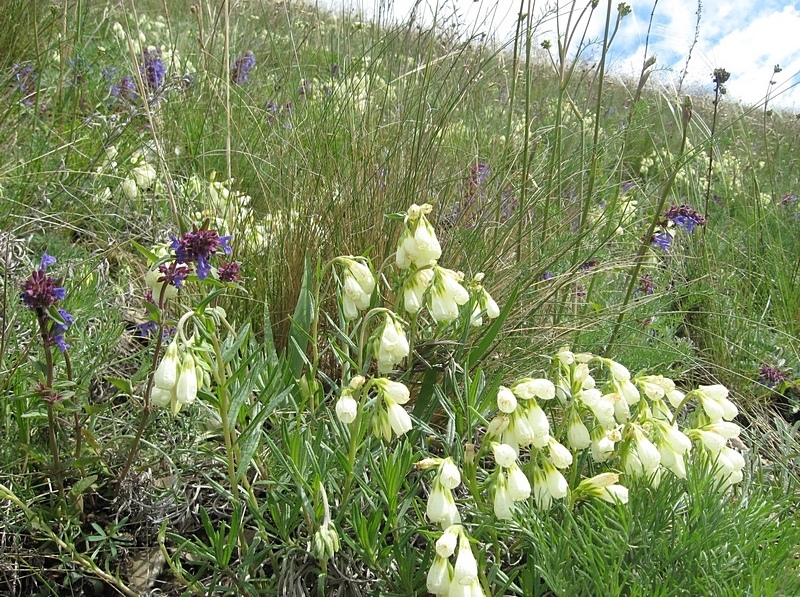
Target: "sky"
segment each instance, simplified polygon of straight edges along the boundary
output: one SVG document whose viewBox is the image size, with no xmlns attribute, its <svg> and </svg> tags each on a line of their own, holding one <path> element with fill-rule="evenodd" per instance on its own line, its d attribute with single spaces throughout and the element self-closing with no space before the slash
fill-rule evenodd
<svg viewBox="0 0 800 597">
<path fill-rule="evenodd" d="M 753 104 L 762 103 L 770 87 L 770 105 L 800 113 L 800 0 L 702 0 L 699 38 L 692 52 L 684 85 L 713 92 L 712 72 L 716 68 L 724 68 L 732 75 L 726 86 L 730 98 Z M 694 38 L 697 20 L 698 0 L 658 0 L 653 20 L 647 54 L 657 56 L 655 80 L 675 91 Z M 449 16 L 455 13 L 467 34 L 485 33 L 501 42 L 513 33 L 521 0 L 438 0 L 438 14 Z M 637 79 L 641 68 L 654 0 L 643 2 L 627 0 L 634 11 L 623 20 L 611 51 L 611 72 Z M 320 4 L 350 7 L 367 14 L 391 14 L 396 21 L 405 22 L 416 4 L 418 19 L 429 25 L 437 4 L 437 0 L 322 0 Z M 555 40 L 555 6 L 561 13 L 561 27 L 566 23 L 566 13 L 574 0 L 523 0 L 526 7 L 533 4 L 533 14 L 543 19 L 537 30 L 539 42 L 545 39 Z M 602 38 L 607 4 L 611 1 L 614 16 L 619 0 L 601 0 L 589 18 L 588 37 L 596 40 Z M 589 0 L 575 0 L 576 7 L 584 7 Z M 599 57 L 599 45 L 587 57 Z M 773 73 L 776 65 L 780 65 L 781 72 Z"/>
</svg>

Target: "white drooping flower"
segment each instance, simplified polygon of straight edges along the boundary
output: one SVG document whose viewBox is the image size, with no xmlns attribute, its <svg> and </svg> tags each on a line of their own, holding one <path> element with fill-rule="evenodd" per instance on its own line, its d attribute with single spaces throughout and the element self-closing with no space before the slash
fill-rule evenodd
<svg viewBox="0 0 800 597">
<path fill-rule="evenodd" d="M 389 423 L 394 434 L 400 437 L 412 429 L 412 423 L 408 412 L 399 404 L 390 398 L 385 396 Z"/>
<path fill-rule="evenodd" d="M 438 556 L 444 558 L 449 558 L 454 554 L 458 543 L 458 537 L 460 536 L 461 528 L 460 524 L 455 524 L 446 528 L 441 536 L 435 543 L 435 549 Z"/>
<path fill-rule="evenodd" d="M 343 274 L 343 286 L 342 303 L 344 315 L 348 319 L 355 319 L 359 313 L 369 307 L 371 299 L 375 286 L 375 279 L 369 267 L 364 263 L 353 258 L 346 257 L 340 259 L 345 267 Z"/>
<path fill-rule="evenodd" d="M 387 378 L 374 378 L 372 382 L 381 394 L 390 398 L 395 402 L 399 404 L 406 404 L 410 398 L 410 391 L 403 383 L 390 380 Z"/>
<path fill-rule="evenodd" d="M 573 459 L 572 455 L 569 450 L 555 439 L 551 437 L 549 441 L 549 448 L 551 461 L 557 469 L 563 469 L 571 466 Z"/>
<path fill-rule="evenodd" d="M 568 490 L 568 484 L 565 478 L 561 472 L 553 466 L 550 462 L 545 460 L 544 465 L 546 485 L 549 492 L 553 499 L 560 499 L 566 497 Z"/>
<path fill-rule="evenodd" d="M 595 497 L 611 503 L 619 502 L 623 504 L 628 503 L 628 489 L 618 484 L 619 475 L 615 473 L 600 473 L 591 478 L 582 480 L 579 485 L 576 491 L 579 495 L 585 495 L 591 497 Z"/>
<path fill-rule="evenodd" d="M 494 493 L 493 508 L 496 518 L 500 520 L 511 520 L 513 516 L 514 501 L 510 497 L 507 487 L 505 475 L 500 469 L 494 484 Z"/>
<path fill-rule="evenodd" d="M 121 184 L 121 187 L 124 194 L 129 200 L 135 200 L 138 196 L 139 191 L 137 186 L 135 180 L 131 178 L 125 178 Z"/>
<path fill-rule="evenodd" d="M 716 385 L 706 386 L 701 385 L 696 391 L 702 407 L 706 414 L 712 422 L 716 422 L 722 419 L 729 421 L 733 420 L 738 414 L 738 410 L 734 403 L 727 398 L 728 394 L 727 388 L 717 383 Z"/>
<path fill-rule="evenodd" d="M 452 490 L 458 487 L 461 482 L 461 478 L 460 471 L 451 458 L 445 458 L 441 464 L 438 473 L 438 479 L 445 487 Z"/>
<path fill-rule="evenodd" d="M 426 585 L 428 592 L 437 595 L 447 595 L 451 583 L 452 567 L 448 559 L 442 557 L 437 554 L 428 572 L 426 579 Z"/>
<path fill-rule="evenodd" d="M 191 354 L 187 352 L 182 359 L 176 387 L 176 396 L 178 405 L 187 405 L 192 403 L 196 398 L 198 389 L 197 376 L 194 359 Z M 176 412 L 181 408 L 177 405 Z"/>
<path fill-rule="evenodd" d="M 507 468 L 515 464 L 517 458 L 517 454 L 513 447 L 507 444 L 492 442 L 491 446 L 496 463 L 503 468 Z"/>
<path fill-rule="evenodd" d="M 543 400 L 552 400 L 555 396 L 555 386 L 549 379 L 541 379 L 525 378 L 520 380 L 512 386 L 512 390 L 517 397 L 524 400 L 530 400 L 536 398 Z"/>
<path fill-rule="evenodd" d="M 567 441 L 570 447 L 575 450 L 582 450 L 589 447 L 591 444 L 590 432 L 576 411 L 573 410 L 570 416 L 567 432 Z"/>
<path fill-rule="evenodd" d="M 348 388 L 343 391 L 335 407 L 335 411 L 338 419 L 345 424 L 350 424 L 355 420 L 358 412 L 358 402 L 354 399 L 352 391 Z"/>
<path fill-rule="evenodd" d="M 434 276 L 429 296 L 429 309 L 432 317 L 438 323 L 448 323 L 458 318 L 460 306 L 468 302 L 469 295 L 466 289 L 462 286 L 463 274 L 446 268 L 434 266 Z"/>
<path fill-rule="evenodd" d="M 494 319 L 498 317 L 500 313 L 500 309 L 497 303 L 491 296 L 481 283 L 484 277 L 484 273 L 477 273 L 469 285 L 475 296 L 475 302 L 471 319 L 471 325 L 476 326 L 482 325 L 482 317 L 484 313 L 490 319 Z"/>
<path fill-rule="evenodd" d="M 508 494 L 511 499 L 515 501 L 525 500 L 531 495 L 531 486 L 527 476 L 519 467 L 515 462 L 506 470 L 507 476 L 507 482 Z"/>
<path fill-rule="evenodd" d="M 657 447 L 644 434 L 639 428 L 635 428 L 634 435 L 637 455 L 641 463 L 645 473 L 649 475 L 659 467 L 661 460 L 661 455 Z"/>
<path fill-rule="evenodd" d="M 426 506 L 426 513 L 429 520 L 434 523 L 441 524 L 446 528 L 455 522 L 458 517 L 458 511 L 450 489 L 444 486 L 437 477 L 434 481 Z"/>
<path fill-rule="evenodd" d="M 157 388 L 170 391 L 176 387 L 178 378 L 179 356 L 177 341 L 173 340 L 169 345 L 161 362 L 156 370 L 154 377 L 154 383 Z"/>
<path fill-rule="evenodd" d="M 434 277 L 434 271 L 430 268 L 426 268 L 417 271 L 410 275 L 403 285 L 404 310 L 410 314 L 414 314 L 418 313 L 422 306 L 425 293 L 428 289 Z"/>
<path fill-rule="evenodd" d="M 474 583 L 478 577 L 478 573 L 477 562 L 471 548 L 469 540 L 465 532 L 462 530 L 459 536 L 459 543 L 458 552 L 454 568 L 454 575 L 453 580 L 458 584 L 464 586 L 468 586 Z"/>
<path fill-rule="evenodd" d="M 598 463 L 606 462 L 613 454 L 615 447 L 615 441 L 611 436 L 617 434 L 608 432 L 601 428 L 596 428 L 591 434 L 592 439 L 591 446 L 592 459 Z"/>
<path fill-rule="evenodd" d="M 508 388 L 501 385 L 498 390 L 497 397 L 497 405 L 499 410 L 504 413 L 509 414 L 515 411 L 517 407 L 517 399 L 513 392 Z"/>
<path fill-rule="evenodd" d="M 377 362 L 378 370 L 381 374 L 387 373 L 393 369 L 395 365 L 400 363 L 409 353 L 409 344 L 405 332 L 401 323 L 392 316 L 387 313 L 379 336 L 375 339 L 374 346 L 374 355 Z"/>
</svg>

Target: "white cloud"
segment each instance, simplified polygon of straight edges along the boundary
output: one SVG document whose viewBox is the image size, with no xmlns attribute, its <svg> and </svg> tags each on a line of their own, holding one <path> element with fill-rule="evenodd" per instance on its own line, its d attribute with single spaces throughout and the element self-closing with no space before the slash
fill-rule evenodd
<svg viewBox="0 0 800 597">
<path fill-rule="evenodd" d="M 797 38 L 800 27 L 800 10 L 793 0 L 703 0 L 699 37 L 690 59 L 686 83 L 702 84 L 710 92 L 713 86 L 711 76 L 715 68 L 725 68 L 732 74 L 727 86 L 730 96 L 748 103 L 757 103 L 763 99 L 771 76 L 775 82 L 771 104 L 800 110 L 800 85 L 791 88 L 792 83 L 800 82 L 800 55 Z M 483 32 L 503 39 L 514 33 L 521 0 L 326 0 L 330 4 L 345 4 L 368 14 L 392 14 L 397 21 L 405 20 L 416 5 L 416 17 L 427 24 L 432 22 L 431 15 L 438 10 L 441 18 L 456 14 L 467 35 Z M 658 56 L 657 68 L 671 72 L 675 81 L 683 70 L 689 49 L 695 36 L 697 0 L 661 0 L 657 6 L 650 34 L 648 54 Z M 628 75 L 638 73 L 641 67 L 653 1 L 628 0 L 635 11 L 623 20 L 612 49 L 612 65 L 616 71 Z M 589 26 L 589 38 L 598 39 L 602 36 L 607 4 L 604 0 L 593 13 Z M 554 0 L 533 3 L 539 16 L 558 4 L 562 13 L 572 5 L 572 0 Z M 543 20 L 537 30 L 538 39 L 555 39 L 555 22 L 552 17 Z M 774 64 L 780 64 L 783 71 L 773 77 Z M 612 12 L 616 14 L 617 0 L 612 1 Z M 576 6 L 583 6 L 588 0 L 578 0 Z"/>
</svg>

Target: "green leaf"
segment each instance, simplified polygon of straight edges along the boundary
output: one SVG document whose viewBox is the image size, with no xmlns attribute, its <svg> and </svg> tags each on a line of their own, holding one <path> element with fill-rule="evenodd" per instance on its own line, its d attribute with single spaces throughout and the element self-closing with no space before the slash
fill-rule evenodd
<svg viewBox="0 0 800 597">
<path fill-rule="evenodd" d="M 300 292 L 294 314 L 291 320 L 291 325 L 289 333 L 289 343 L 288 347 L 290 368 L 294 377 L 299 378 L 302 374 L 304 364 L 307 360 L 305 354 L 309 340 L 316 341 L 315 337 L 311 339 L 309 333 L 314 309 L 313 286 L 313 274 L 310 255 L 306 254 L 303 278 Z"/>
<path fill-rule="evenodd" d="M 229 363 L 238 352 L 240 348 L 249 337 L 250 327 L 250 322 L 243 324 L 237 332 L 235 341 L 223 352 L 222 358 L 224 363 Z"/>
<path fill-rule="evenodd" d="M 90 475 L 90 476 L 80 479 L 73 485 L 69 492 L 70 497 L 74 498 L 82 494 L 88 489 L 93 486 L 97 479 L 97 475 Z"/>
<path fill-rule="evenodd" d="M 154 263 L 158 261 L 158 257 L 150 250 L 141 245 L 134 240 L 129 241 L 137 251 L 147 258 L 149 262 Z"/>
<path fill-rule="evenodd" d="M 132 384 L 130 379 L 126 378 L 106 377 L 105 380 L 110 383 L 118 389 L 123 393 L 127 395 L 133 395 L 133 389 Z"/>
</svg>

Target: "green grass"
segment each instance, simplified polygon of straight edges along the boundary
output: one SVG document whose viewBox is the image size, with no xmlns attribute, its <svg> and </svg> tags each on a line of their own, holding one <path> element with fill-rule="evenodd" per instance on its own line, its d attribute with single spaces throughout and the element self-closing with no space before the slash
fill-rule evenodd
<svg viewBox="0 0 800 597">
<path fill-rule="evenodd" d="M 433 477 L 414 465 L 425 457 L 452 457 L 465 479 L 454 495 L 477 556 L 482 590 L 495 595 L 790 595 L 798 592 L 796 501 L 800 485 L 797 432 L 800 308 L 798 301 L 798 119 L 695 94 L 689 120 L 685 101 L 645 83 L 641 94 L 583 63 L 582 21 L 575 11 L 565 51 L 533 46 L 534 15 L 520 23 L 520 36 L 506 47 L 489 46 L 410 23 L 386 27 L 292 3 L 234 3 L 228 19 L 215 3 L 132 2 L 103 12 L 91 3 L 4 3 L 10 26 L 0 34 L 0 75 L 5 102 L 0 109 L 0 261 L 1 269 L 0 390 L 4 505 L 0 592 L 14 595 L 137 594 L 155 587 L 170 595 L 423 595 L 440 531 L 425 515 Z M 551 357 L 563 347 L 613 358 L 637 376 L 664 374 L 687 392 L 701 384 L 725 383 L 739 407 L 746 462 L 743 482 L 724 490 L 695 456 L 684 480 L 665 472 L 658 487 L 622 473 L 629 504 L 559 500 L 547 511 L 519 501 L 513 521 L 498 520 L 491 506 L 497 476 L 486 431 L 496 411 L 497 388 L 525 377 L 557 378 Z M 479 290 L 449 325 L 400 310 L 405 273 L 393 263 L 408 206 L 424 203 L 443 250 L 439 264 L 481 281 L 502 310 L 498 319 L 473 329 L 466 322 Z M 365 256 L 378 276 L 370 307 L 398 310 L 412 341 L 413 356 L 389 375 L 410 387 L 413 430 L 387 443 L 372 433 L 384 401 L 373 387 L 372 345 L 384 313 L 347 321 L 340 311 L 344 266 L 330 261 L 341 255 Z M 235 286 L 189 278 L 179 296 L 158 307 L 145 299 L 148 248 L 207 220 L 230 240 L 243 277 Z M 176 414 L 150 406 L 153 366 L 161 362 L 166 344 L 137 334 L 136 325 L 153 319 L 173 336 L 180 317 L 189 312 L 185 342 L 203 368 L 197 400 Z M 18 300 L 21 285 L 45 253 L 58 258 L 50 272 L 67 291 L 59 305 L 73 315 L 66 356 L 42 340 L 36 314 Z M 668 207 L 687 203 L 709 219 L 691 233 L 676 226 L 669 252 L 650 246 Z M 141 36 L 165 58 L 165 84 L 153 93 L 140 73 Z M 571 396 L 543 403 L 556 439 L 566 443 L 568 409 L 594 416 Z M 573 496 L 581 479 L 606 470 L 624 472 L 620 458 L 603 465 L 574 449 L 575 464 L 566 472 Z M 363 413 L 349 426 L 338 419 L 333 406 L 351 388 Z M 246 84 L 231 84 L 233 61 L 250 50 L 257 60 Z M 535 448 L 522 450 L 521 466 L 532 480 L 545 455 Z M 691 398 L 680 428 L 703 424 L 701 405 Z M 778 367 L 786 378 L 770 388 L 759 376 L 763 365 Z M 149 186 L 130 191 L 146 162 L 156 173 Z M 129 75 L 137 99 L 111 93 Z M 369 378 L 363 390 L 346 386 L 357 373 Z M 652 433 L 643 398 L 635 413 Z M 35 75 L 20 82 L 15 65 L 30 67 Z M 633 441 L 633 424 L 625 424 L 621 447 Z M 324 553 L 331 527 L 340 545 Z M 136 572 L 148 560 L 158 572 Z"/>
</svg>

